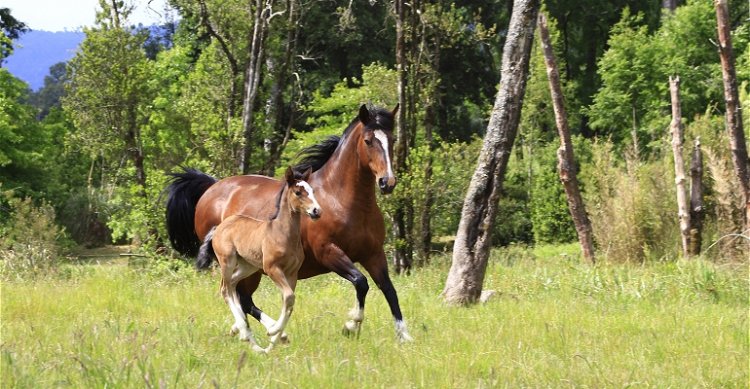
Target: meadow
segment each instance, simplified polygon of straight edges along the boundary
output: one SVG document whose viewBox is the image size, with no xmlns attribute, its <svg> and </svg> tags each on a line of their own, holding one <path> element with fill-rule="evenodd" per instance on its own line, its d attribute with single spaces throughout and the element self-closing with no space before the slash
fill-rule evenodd
<svg viewBox="0 0 750 389">
<path fill-rule="evenodd" d="M 219 277 L 215 272 L 196 273 L 191 267 L 165 263 L 143 265 L 143 260 L 91 258 L 64 266 L 56 277 L 32 281 L 3 281 L 1 291 L 1 384 L 3 388 L 85 387 L 89 388 L 152 387 L 226 388 L 283 387 L 319 388 L 372 387 L 488 388 L 493 387 L 748 387 L 748 268 L 746 264 L 717 264 L 700 259 L 641 264 L 599 264 L 591 267 L 580 262 L 573 245 L 531 250 L 513 248 L 493 251 L 484 287 L 497 293 L 486 303 L 468 307 L 445 306 L 440 297 L 450 261 L 449 256 L 437 256 L 429 267 L 417 269 L 408 276 L 393 276 L 414 343 L 397 343 L 392 318 L 382 295 L 372 283 L 360 337 L 345 338 L 340 330 L 354 301 L 353 287 L 331 274 L 298 283 L 296 307 L 287 329 L 292 343 L 275 348 L 270 355 L 256 355 L 247 344 L 228 334 L 232 318 L 218 291 Z M 272 316 L 278 316 L 280 296 L 269 280 L 265 278 L 254 300 Z M 268 343 L 260 325 L 252 320 L 251 327 L 261 345 Z"/>
</svg>

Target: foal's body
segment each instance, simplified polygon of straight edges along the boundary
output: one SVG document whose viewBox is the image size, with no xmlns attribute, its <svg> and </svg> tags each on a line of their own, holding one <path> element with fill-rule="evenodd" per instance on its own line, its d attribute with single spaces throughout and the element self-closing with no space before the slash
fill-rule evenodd
<svg viewBox="0 0 750 389">
<path fill-rule="evenodd" d="M 320 209 L 311 188 L 304 180 L 309 177 L 310 170 L 304 174 L 302 180 L 294 178 L 294 174 L 291 169 L 287 171 L 286 182 L 282 188 L 276 216 L 269 220 L 261 220 L 241 215 L 234 215 L 224 220 L 206 239 L 206 244 L 211 244 L 220 265 L 222 278 L 221 292 L 235 319 L 232 332 L 238 332 L 241 340 L 250 341 L 257 351 L 270 351 L 283 331 L 290 317 L 295 301 L 294 291 L 296 286 L 298 272 L 304 258 L 304 254 L 300 232 L 300 224 L 301 212 L 305 212 L 312 218 L 320 217 Z M 261 270 L 271 278 L 282 292 L 282 307 L 279 319 L 270 323 L 268 327 L 268 334 L 271 338 L 271 344 L 264 350 L 255 344 L 240 302 L 236 287 L 239 282 Z"/>
</svg>

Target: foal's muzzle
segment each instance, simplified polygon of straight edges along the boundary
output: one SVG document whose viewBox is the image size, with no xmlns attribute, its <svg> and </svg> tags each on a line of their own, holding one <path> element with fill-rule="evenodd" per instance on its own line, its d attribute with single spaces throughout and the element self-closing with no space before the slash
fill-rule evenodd
<svg viewBox="0 0 750 389">
<path fill-rule="evenodd" d="M 317 208 L 313 208 L 311 211 L 307 212 L 311 219 L 316 220 L 320 218 L 322 211 L 321 213 L 321 209 L 316 207 Z"/>
<path fill-rule="evenodd" d="M 387 177 L 382 177 L 378 179 L 378 184 L 382 194 L 389 194 L 393 191 L 395 187 L 397 182 L 396 177 L 392 176 L 385 176 Z"/>
</svg>

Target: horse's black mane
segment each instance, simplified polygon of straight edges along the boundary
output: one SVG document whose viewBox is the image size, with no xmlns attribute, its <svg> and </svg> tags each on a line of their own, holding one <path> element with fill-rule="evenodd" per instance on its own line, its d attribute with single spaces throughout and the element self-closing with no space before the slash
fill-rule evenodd
<svg viewBox="0 0 750 389">
<path fill-rule="evenodd" d="M 299 152 L 296 158 L 300 161 L 292 167 L 295 172 L 303 172 L 309 168 L 313 171 L 318 171 L 328 161 L 335 151 L 340 143 L 342 138 L 345 137 L 355 128 L 359 118 L 355 117 L 350 123 L 341 136 L 330 136 L 319 143 L 308 147 Z M 392 131 L 394 119 L 390 111 L 377 107 L 369 108 L 370 116 L 374 118 L 375 126 L 371 125 L 367 127 L 376 127 Z"/>
</svg>

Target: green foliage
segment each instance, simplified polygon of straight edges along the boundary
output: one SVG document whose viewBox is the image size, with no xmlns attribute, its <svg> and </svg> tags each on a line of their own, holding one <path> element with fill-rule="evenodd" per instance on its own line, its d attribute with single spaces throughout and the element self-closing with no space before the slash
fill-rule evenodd
<svg viewBox="0 0 750 389">
<path fill-rule="evenodd" d="M 627 143 L 626 139 L 632 138 L 631 132 L 635 130 L 640 148 L 650 150 L 664 137 L 664 128 L 669 124 L 669 108 L 668 77 L 678 75 L 682 81 L 680 91 L 683 117 L 688 119 L 702 112 L 708 105 L 723 101 L 723 93 L 719 60 L 715 47 L 708 43 L 715 39 L 716 25 L 712 3 L 703 1 L 690 1 L 685 5 L 677 8 L 674 14 L 665 16 L 663 25 L 652 35 L 644 24 L 642 15 L 632 15 L 627 10 L 623 13 L 621 21 L 613 27 L 609 40 L 609 48 L 599 60 L 599 73 L 602 79 L 602 86 L 596 94 L 592 105 L 588 107 L 587 112 L 591 119 L 591 127 L 611 136 L 615 144 Z M 705 42 L 686 46 L 685 42 Z"/>
<path fill-rule="evenodd" d="M 167 236 L 164 217 L 164 206 L 161 200 L 162 192 L 167 185 L 168 177 L 162 172 L 149 170 L 147 176 L 146 192 L 144 197 L 141 187 L 135 184 L 128 186 L 119 185 L 114 188 L 113 195 L 107 203 L 109 212 L 107 226 L 112 230 L 112 241 L 131 242 L 153 249 L 157 248 L 161 243 L 158 238 Z"/>
<path fill-rule="evenodd" d="M 0 278 L 7 280 L 14 279 L 25 279 L 48 276 L 56 272 L 60 263 L 63 248 L 64 234 L 62 229 L 56 225 L 54 209 L 48 204 L 43 202 L 38 206 L 28 197 L 22 199 L 15 196 L 13 191 L 4 191 L 0 200 L 0 206 L 3 210 L 2 221 L 0 225 Z"/>
<path fill-rule="evenodd" d="M 558 144 L 552 142 L 545 147 L 537 151 L 539 155 L 536 159 L 539 166 L 536 170 L 531 190 L 531 199 L 530 203 L 531 213 L 531 220 L 533 227 L 534 239 L 535 243 L 564 243 L 576 240 L 576 233 L 567 202 L 567 198 L 557 170 L 557 154 Z"/>
<path fill-rule="evenodd" d="M 392 215 L 398 205 L 408 203 L 416 216 L 424 213 L 425 196 L 429 194 L 433 197 L 433 204 L 431 210 L 431 225 L 433 240 L 438 241 L 449 239 L 454 236 L 459 224 L 465 193 L 476 163 L 476 157 L 481 146 L 481 139 L 474 139 L 472 143 L 450 142 L 438 141 L 430 155 L 427 145 L 411 149 L 408 159 L 408 169 L 398 177 L 398 184 L 392 194 L 388 196 L 380 197 L 380 205 L 386 215 Z M 428 158 L 432 159 L 432 175 L 430 179 L 426 179 L 425 168 L 428 162 Z M 419 236 L 421 232 L 421 225 L 415 225 L 415 236 Z"/>
</svg>

